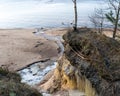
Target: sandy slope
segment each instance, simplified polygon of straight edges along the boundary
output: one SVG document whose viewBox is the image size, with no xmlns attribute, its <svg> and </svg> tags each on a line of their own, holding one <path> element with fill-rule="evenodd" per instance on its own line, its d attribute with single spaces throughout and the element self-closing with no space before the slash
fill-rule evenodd
<svg viewBox="0 0 120 96">
<path fill-rule="evenodd" d="M 40 36 L 35 36 L 32 32 L 36 31 L 33 29 L 9 29 L 2 30 L 1 28 L 0 33 L 0 66 L 6 67 L 10 70 L 14 71 L 24 67 L 29 64 L 43 59 L 55 57 L 59 56 L 58 55 L 57 47 L 58 49 L 58 47 L 55 42 L 51 41 L 48 41 L 43 38 L 39 37 Z"/>
</svg>

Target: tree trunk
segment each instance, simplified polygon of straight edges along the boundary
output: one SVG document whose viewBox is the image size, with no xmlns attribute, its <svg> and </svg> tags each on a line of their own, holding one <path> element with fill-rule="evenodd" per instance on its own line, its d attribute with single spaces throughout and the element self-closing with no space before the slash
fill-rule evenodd
<svg viewBox="0 0 120 96">
<path fill-rule="evenodd" d="M 103 30 L 103 21 L 100 25 L 100 34 L 102 34 Z"/>
<path fill-rule="evenodd" d="M 115 39 L 118 27 L 119 16 L 120 12 L 120 1 L 119 3 L 118 10 L 116 14 L 116 18 L 115 25 L 113 33 L 113 38 Z"/>
<path fill-rule="evenodd" d="M 75 18 L 75 25 L 73 26 L 74 30 L 77 30 L 77 18 L 78 20 L 77 13 L 77 1 L 75 0 L 73 0 L 74 6 Z"/>
</svg>

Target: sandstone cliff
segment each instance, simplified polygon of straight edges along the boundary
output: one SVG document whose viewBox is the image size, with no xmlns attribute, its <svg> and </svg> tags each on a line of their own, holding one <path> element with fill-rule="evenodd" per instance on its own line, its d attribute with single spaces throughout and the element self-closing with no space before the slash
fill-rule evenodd
<svg viewBox="0 0 120 96">
<path fill-rule="evenodd" d="M 106 37 L 105 35 L 101 35 L 91 31 L 91 30 L 86 28 L 82 28 L 75 32 L 70 30 L 69 31 L 69 32 L 63 36 L 64 42 L 65 51 L 62 57 L 59 61 L 58 59 L 58 64 L 53 74 L 55 74 L 48 77 L 50 78 L 47 82 L 42 84 L 41 87 L 51 93 L 57 91 L 61 89 L 68 90 L 73 90 L 71 89 L 78 90 L 79 90 L 85 93 L 85 96 L 119 96 L 120 92 L 120 42 L 117 41 L 111 38 Z M 46 85 L 50 85 L 48 86 L 46 88 Z"/>
</svg>

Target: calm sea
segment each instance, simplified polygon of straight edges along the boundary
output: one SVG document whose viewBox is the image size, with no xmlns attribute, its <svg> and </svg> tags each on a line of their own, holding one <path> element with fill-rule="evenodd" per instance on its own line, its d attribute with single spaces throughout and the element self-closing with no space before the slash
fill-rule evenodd
<svg viewBox="0 0 120 96">
<path fill-rule="evenodd" d="M 69 24 L 72 23 L 74 19 L 73 20 L 74 16 L 73 5 L 72 0 L 54 0 L 51 2 L 49 2 L 53 0 L 1 0 L 0 1 L 0 28 L 32 28 L 49 27 L 68 27 L 72 26 Z M 95 8 L 98 8 L 102 6 L 100 5 L 104 5 L 103 4 L 102 0 L 78 0 L 78 21 L 79 26 L 91 26 L 88 16 L 92 14 L 93 13 Z"/>
</svg>

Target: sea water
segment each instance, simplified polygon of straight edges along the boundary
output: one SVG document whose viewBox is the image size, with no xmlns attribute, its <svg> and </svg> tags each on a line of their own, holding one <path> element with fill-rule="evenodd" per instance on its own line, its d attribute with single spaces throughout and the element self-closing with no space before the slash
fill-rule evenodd
<svg viewBox="0 0 120 96">
<path fill-rule="evenodd" d="M 72 26 L 70 24 L 74 22 L 74 13 L 73 4 L 72 0 L 0 0 L 0 28 L 32 28 L 49 27 L 68 27 Z M 81 26 L 90 26 L 90 21 L 88 17 L 90 15 L 93 13 L 95 8 L 98 8 L 102 6 L 100 5 L 104 5 L 102 1 L 103 0 L 77 0 L 78 12 L 78 25 Z"/>
</svg>

